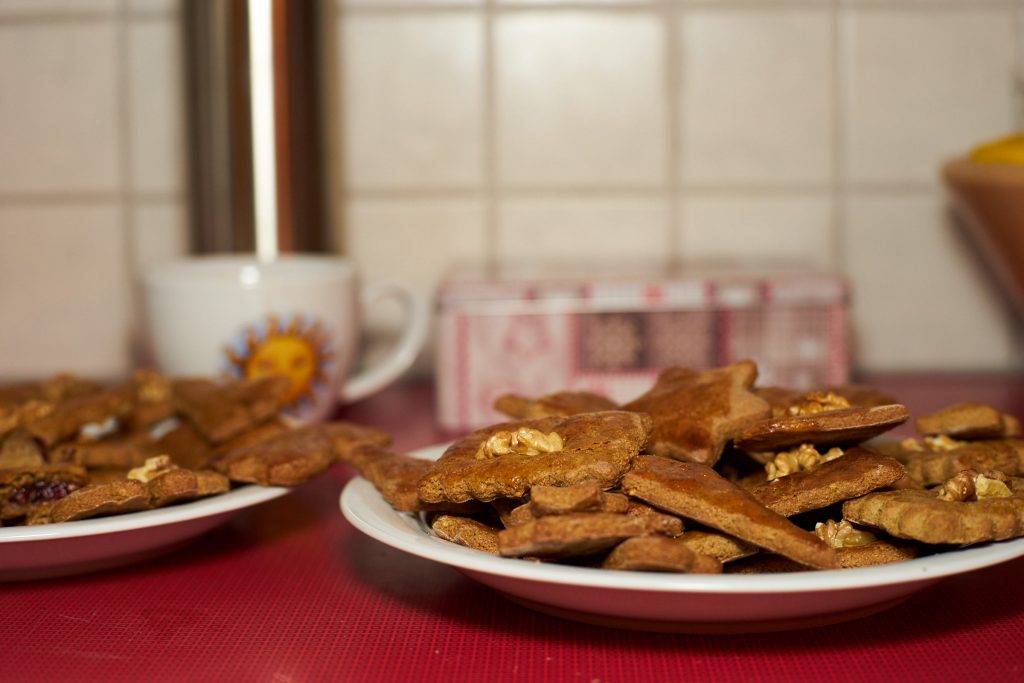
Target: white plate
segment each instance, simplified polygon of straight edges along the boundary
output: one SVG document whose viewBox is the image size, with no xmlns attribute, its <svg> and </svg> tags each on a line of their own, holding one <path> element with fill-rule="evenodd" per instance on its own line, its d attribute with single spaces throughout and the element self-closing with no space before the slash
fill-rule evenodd
<svg viewBox="0 0 1024 683">
<path fill-rule="evenodd" d="M 418 516 L 394 511 L 367 480 L 358 477 L 349 482 L 339 500 L 343 514 L 358 530 L 398 550 L 454 567 L 471 578 L 532 609 L 575 620 L 618 627 L 660 631 L 727 633 L 783 630 L 835 623 L 876 613 L 949 576 L 960 574 L 1024 556 L 1024 539 L 984 545 L 893 564 L 865 568 L 761 575 L 686 575 L 593 569 L 497 557 L 438 539 Z M 413 454 L 435 460 L 445 447 L 439 445 Z"/>
<path fill-rule="evenodd" d="M 147 558 L 169 550 L 221 524 L 238 511 L 284 495 L 291 489 L 276 487 L 244 486 L 224 494 L 163 508 L 94 519 L 44 525 L 0 528 L 0 581 L 24 580 L 68 575 L 112 567 Z"/>
</svg>

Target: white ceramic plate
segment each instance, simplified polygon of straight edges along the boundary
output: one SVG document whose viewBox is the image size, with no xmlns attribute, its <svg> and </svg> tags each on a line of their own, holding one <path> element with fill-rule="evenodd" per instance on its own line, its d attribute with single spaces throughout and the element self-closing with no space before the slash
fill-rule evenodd
<svg viewBox="0 0 1024 683">
<path fill-rule="evenodd" d="M 154 556 L 167 551 L 221 524 L 238 511 L 282 496 L 291 489 L 276 487 L 244 486 L 224 494 L 163 508 L 95 519 L 45 525 L 0 528 L 0 581 L 24 580 L 76 574 L 120 565 Z"/>
<path fill-rule="evenodd" d="M 418 516 L 394 511 L 367 480 L 358 477 L 349 482 L 339 500 L 343 514 L 356 528 L 379 541 L 407 553 L 451 566 L 518 603 L 542 612 L 589 623 L 657 631 L 728 633 L 781 630 L 830 624 L 865 616 L 896 605 L 914 593 L 948 577 L 1024 556 L 1024 539 L 984 545 L 893 564 L 865 568 L 762 575 L 685 575 L 593 569 L 497 557 L 438 539 Z M 437 446 L 413 454 L 435 460 L 445 447 Z"/>
</svg>

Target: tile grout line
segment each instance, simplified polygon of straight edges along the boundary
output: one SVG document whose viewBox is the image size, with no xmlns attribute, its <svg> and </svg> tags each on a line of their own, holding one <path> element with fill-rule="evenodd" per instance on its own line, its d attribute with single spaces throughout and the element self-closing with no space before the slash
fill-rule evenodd
<svg viewBox="0 0 1024 683">
<path fill-rule="evenodd" d="M 848 265 L 845 261 L 845 247 L 846 180 L 844 171 L 846 158 L 845 140 L 844 91 L 845 60 L 843 53 L 845 46 L 843 8 L 839 0 L 834 0 L 831 4 L 831 42 L 830 47 L 831 69 L 830 100 L 832 123 L 832 144 L 830 190 L 831 195 L 830 256 L 832 269 L 846 274 Z"/>
<path fill-rule="evenodd" d="M 140 293 L 136 285 L 138 274 L 135 259 L 136 250 L 135 235 L 132 224 L 135 202 L 131 192 L 134 174 L 133 163 L 133 137 L 134 129 L 131 113 L 131 80 L 129 70 L 131 62 L 131 54 L 129 40 L 130 23 L 127 0 L 119 0 L 115 17 L 116 24 L 118 101 L 117 112 L 119 135 L 119 204 L 123 242 L 122 257 L 125 263 L 127 276 L 126 290 L 130 325 L 126 331 L 128 338 L 129 363 L 134 364 L 138 351 L 138 314 L 141 306 Z"/>
<path fill-rule="evenodd" d="M 684 228 L 680 211 L 682 160 L 681 146 L 682 124 L 682 80 L 685 73 L 682 62 L 681 35 L 682 12 L 678 12 L 670 0 L 666 0 L 660 4 L 660 14 L 665 38 L 664 50 L 665 54 L 664 95 L 666 100 L 664 107 L 666 118 L 666 177 L 667 227 L 668 231 L 666 247 L 669 262 L 674 263 L 682 260 L 682 232 Z"/>
<path fill-rule="evenodd" d="M 495 23 L 494 0 L 486 0 L 477 13 L 483 24 L 482 57 L 482 126 L 481 135 L 482 141 L 484 221 L 484 262 L 493 268 L 498 263 L 501 220 L 498 205 L 500 192 L 498 177 L 497 106 Z"/>
</svg>

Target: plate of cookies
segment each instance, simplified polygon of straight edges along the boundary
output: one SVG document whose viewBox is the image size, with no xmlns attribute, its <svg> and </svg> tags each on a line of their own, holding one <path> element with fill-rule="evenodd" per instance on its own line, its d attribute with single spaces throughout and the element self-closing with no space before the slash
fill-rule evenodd
<svg viewBox="0 0 1024 683">
<path fill-rule="evenodd" d="M 756 364 L 745 361 L 712 370 L 666 369 L 647 393 L 621 406 L 589 392 L 561 392 L 538 398 L 502 396 L 495 403 L 511 420 L 477 430 L 450 444 L 403 455 L 369 442 L 354 446 L 346 456 L 362 475 L 345 486 L 340 503 L 344 516 L 364 534 L 407 553 L 449 565 L 525 607 L 564 618 L 616 627 L 669 632 L 730 633 L 787 630 L 842 622 L 882 611 L 948 577 L 1024 556 L 1024 449 L 1018 419 L 987 406 L 965 402 L 915 420 L 920 437 L 884 442 L 882 434 L 911 417 L 896 399 L 860 386 L 826 387 L 810 392 L 755 386 Z"/>
<path fill-rule="evenodd" d="M 381 431 L 340 422 L 299 426 L 288 423 L 281 413 L 288 382 L 273 378 L 251 380 L 187 378 L 171 378 L 143 369 L 127 381 L 110 387 L 69 375 L 0 387 L 0 581 L 41 579 L 105 569 L 168 552 L 231 518 L 237 512 L 285 495 L 292 488 L 322 473 L 354 446 L 365 441 L 383 447 L 390 437 Z"/>
</svg>

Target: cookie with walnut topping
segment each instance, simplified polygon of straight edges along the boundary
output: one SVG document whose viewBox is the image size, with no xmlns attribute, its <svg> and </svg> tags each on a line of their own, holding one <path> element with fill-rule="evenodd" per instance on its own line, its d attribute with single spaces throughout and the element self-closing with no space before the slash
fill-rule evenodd
<svg viewBox="0 0 1024 683">
<path fill-rule="evenodd" d="M 965 469 L 939 487 L 929 490 L 901 490 L 874 493 L 843 503 L 843 517 L 853 522 L 883 530 L 892 536 L 933 544 L 964 544 L 1015 538 L 1024 535 L 1024 479 L 1008 477 L 998 472 L 981 473 Z"/>
<path fill-rule="evenodd" d="M 990 406 L 976 403 L 959 403 L 916 419 L 916 428 L 921 435 L 928 436 L 946 435 L 958 439 L 983 439 L 1002 438 L 1020 436 L 1021 426 L 1019 420 Z"/>
<path fill-rule="evenodd" d="M 500 498 L 522 498 L 534 485 L 567 486 L 593 480 L 604 490 L 616 485 L 630 463 L 647 441 L 651 426 L 650 417 L 638 413 L 619 411 L 602 411 L 563 418 L 554 417 L 504 423 L 478 430 L 452 444 L 424 476 L 418 487 L 419 498 L 427 503 L 462 502 L 470 500 L 490 501 Z"/>
<path fill-rule="evenodd" d="M 857 406 L 770 418 L 754 422 L 735 436 L 734 444 L 740 449 L 751 452 L 776 451 L 806 443 L 810 443 L 817 446 L 854 445 L 879 435 L 905 422 L 910 417 L 906 407 L 900 404 L 882 406 L 862 407 Z"/>
</svg>

